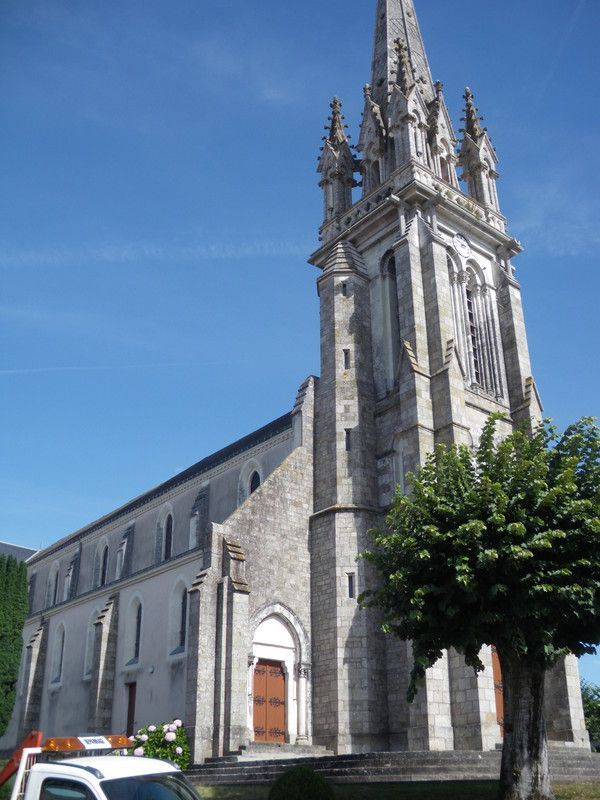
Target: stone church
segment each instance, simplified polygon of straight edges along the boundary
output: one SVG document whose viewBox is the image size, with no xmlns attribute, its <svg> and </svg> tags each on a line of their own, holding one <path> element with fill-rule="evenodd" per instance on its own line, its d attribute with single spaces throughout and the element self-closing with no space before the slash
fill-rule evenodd
<svg viewBox="0 0 600 800">
<path fill-rule="evenodd" d="M 29 730 L 39 727 L 48 735 L 135 731 L 144 723 L 182 717 L 191 736 L 196 762 L 256 742 L 323 746 L 337 753 L 383 750 L 493 750 L 502 738 L 502 691 L 498 660 L 491 646 L 483 649 L 484 672 L 476 676 L 457 652 L 448 652 L 428 673 L 414 704 L 405 701 L 412 648 L 379 632 L 377 613 L 360 609 L 356 598 L 369 584 L 368 566 L 355 558 L 369 544 L 368 529 L 381 525 L 395 489 L 438 443 L 475 443 L 490 412 L 505 413 L 504 428 L 541 417 L 541 407 L 530 363 L 520 291 L 512 263 L 522 247 L 508 232 L 497 194 L 497 155 L 468 88 L 464 95 L 464 128 L 457 142 L 441 83 L 433 81 L 412 0 L 377 0 L 371 83 L 364 88 L 364 110 L 357 148 L 349 145 L 339 100 L 335 97 L 318 167 L 325 208 L 318 247 L 309 260 L 318 270 L 321 337 L 321 375 L 304 380 L 290 412 L 28 559 L 30 604 L 15 715 L 0 747 L 8 747 Z M 589 750 L 575 657 L 568 657 L 548 675 L 547 716 L 551 741 Z"/>
</svg>

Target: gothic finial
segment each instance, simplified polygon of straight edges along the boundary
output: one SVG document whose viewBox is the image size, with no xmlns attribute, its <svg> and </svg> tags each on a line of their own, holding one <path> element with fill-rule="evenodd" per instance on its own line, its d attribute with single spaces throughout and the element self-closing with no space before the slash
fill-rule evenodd
<svg viewBox="0 0 600 800">
<path fill-rule="evenodd" d="M 363 91 L 365 98 L 371 100 L 372 98 L 372 88 L 368 83 L 363 87 Z"/>
<path fill-rule="evenodd" d="M 438 80 L 434 85 L 436 95 L 429 105 L 429 115 L 428 117 L 429 133 L 428 132 L 430 144 L 434 142 L 439 133 L 439 121 L 443 100 L 443 84 Z"/>
<path fill-rule="evenodd" d="M 397 38 L 394 43 L 397 60 L 397 73 L 396 82 L 401 89 L 406 97 L 415 84 L 407 46 L 403 39 Z"/>
<path fill-rule="evenodd" d="M 329 132 L 327 139 L 332 145 L 337 146 L 348 141 L 345 131 L 344 118 L 341 113 L 342 105 L 340 100 L 338 97 L 334 97 L 330 105 L 332 112 L 331 116 L 329 118 L 330 121 Z"/>
<path fill-rule="evenodd" d="M 474 100 L 474 95 L 468 86 L 465 91 L 464 98 L 466 103 L 464 111 L 466 116 L 461 119 L 465 122 L 465 127 L 463 131 L 471 136 L 474 140 L 478 140 L 485 132 L 480 123 L 484 119 L 478 115 L 478 109 L 475 105 Z"/>
</svg>

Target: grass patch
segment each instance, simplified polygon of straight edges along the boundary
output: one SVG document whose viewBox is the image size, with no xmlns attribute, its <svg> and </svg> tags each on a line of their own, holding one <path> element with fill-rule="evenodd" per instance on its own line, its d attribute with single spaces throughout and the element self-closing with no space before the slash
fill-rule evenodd
<svg viewBox="0 0 600 800">
<path fill-rule="evenodd" d="M 14 778 L 11 778 L 7 783 L 0 787 L 0 800 L 9 800 L 12 792 L 12 788 L 14 783 Z M 3 769 L 7 762 L 7 759 L 0 759 L 0 771 Z"/>
<path fill-rule="evenodd" d="M 334 786 L 337 800 L 496 800 L 498 789 L 496 782 L 448 782 L 444 783 L 423 783 L 353 784 Z M 202 800 L 267 800 L 270 786 L 234 786 L 196 787 Z M 556 800 L 600 800 L 600 786 L 593 784 L 580 784 L 578 785 L 556 785 L 555 790 Z"/>
</svg>

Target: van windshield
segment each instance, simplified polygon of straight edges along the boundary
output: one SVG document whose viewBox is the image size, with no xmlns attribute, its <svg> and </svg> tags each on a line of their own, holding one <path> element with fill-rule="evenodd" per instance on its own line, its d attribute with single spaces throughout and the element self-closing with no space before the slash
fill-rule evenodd
<svg viewBox="0 0 600 800">
<path fill-rule="evenodd" d="M 135 776 L 101 781 L 101 787 L 108 800 L 199 800 L 198 796 L 192 786 L 182 774 L 173 772 L 151 775 Z"/>
</svg>

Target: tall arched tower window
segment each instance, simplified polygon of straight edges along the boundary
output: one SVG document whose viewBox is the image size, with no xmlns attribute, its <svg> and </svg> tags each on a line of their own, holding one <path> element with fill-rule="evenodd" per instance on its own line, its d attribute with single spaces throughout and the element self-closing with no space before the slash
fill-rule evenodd
<svg viewBox="0 0 600 800">
<path fill-rule="evenodd" d="M 485 282 L 482 271 L 474 261 L 469 261 L 464 269 L 448 254 L 448 266 L 450 279 L 454 320 L 455 338 L 460 353 L 466 381 L 470 388 L 479 390 L 498 398 L 503 396 L 502 371 L 500 357 L 500 351 L 495 316 L 495 294 Z"/>
<path fill-rule="evenodd" d="M 396 378 L 400 349 L 400 329 L 398 295 L 397 277 L 395 256 L 393 252 L 389 252 L 383 257 L 381 271 L 383 294 L 383 306 L 385 337 L 384 346 L 388 389 L 393 389 Z"/>
</svg>

